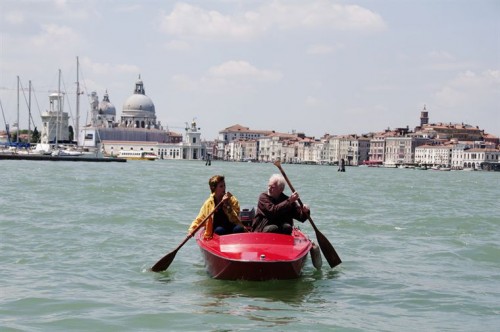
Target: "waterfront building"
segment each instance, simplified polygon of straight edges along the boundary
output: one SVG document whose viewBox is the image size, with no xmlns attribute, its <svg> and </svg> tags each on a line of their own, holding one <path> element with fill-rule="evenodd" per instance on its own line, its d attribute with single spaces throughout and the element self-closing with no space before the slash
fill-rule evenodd
<svg viewBox="0 0 500 332">
<path fill-rule="evenodd" d="M 486 134 L 477 127 L 461 124 L 429 124 L 429 113 L 424 105 L 424 110 L 420 114 L 420 124 L 416 127 L 414 132 L 410 131 L 409 126 L 402 128 L 388 129 L 382 132 L 362 135 L 334 135 L 326 134 L 319 139 L 307 137 L 303 134 L 284 134 L 269 130 L 251 130 L 247 127 L 236 125 L 226 128 L 219 132 L 219 139 L 214 145 L 213 153 L 226 160 L 248 160 L 253 158 L 249 151 L 255 151 L 256 160 L 263 162 L 270 162 L 279 158 L 284 163 L 304 163 L 337 164 L 343 159 L 347 165 L 355 166 L 365 164 L 384 165 L 388 167 L 394 167 L 419 163 L 429 165 L 442 165 L 456 169 L 461 169 L 465 163 L 463 154 L 471 147 L 486 148 L 488 142 L 490 148 L 496 149 L 499 139 L 492 135 Z M 480 147 L 477 142 L 481 142 Z"/>
<path fill-rule="evenodd" d="M 414 163 L 417 164 L 434 166 L 436 165 L 448 167 L 452 167 L 452 151 L 455 145 L 449 144 L 444 145 L 425 145 L 419 146 L 415 148 L 415 158 Z"/>
<path fill-rule="evenodd" d="M 327 144 L 327 142 L 323 139 L 319 139 L 321 140 L 315 140 L 312 144 L 311 149 L 313 150 L 312 153 L 312 159 L 316 162 L 320 164 L 329 164 L 328 156 L 327 155 L 328 149 L 326 148 Z"/>
<path fill-rule="evenodd" d="M 449 141 L 453 139 L 460 141 L 476 141 L 483 140 L 484 131 L 479 129 L 476 125 L 476 127 L 470 125 L 464 124 L 450 124 L 439 123 L 435 124 L 424 124 L 420 130 L 416 132 L 423 137 L 438 139 Z"/>
<path fill-rule="evenodd" d="M 426 144 L 429 140 L 426 138 L 410 136 L 396 136 L 392 137 L 387 137 L 385 141 L 386 141 L 384 154 L 385 155 L 384 166 L 387 167 L 396 167 L 400 165 L 411 165 L 415 163 L 415 151 L 416 147 Z"/>
<path fill-rule="evenodd" d="M 315 153 L 316 143 L 313 138 L 306 137 L 300 138 L 296 137 L 294 143 L 297 147 L 296 152 L 297 150 L 297 157 L 301 162 L 310 164 L 314 164 L 320 162 L 317 158 L 318 153 Z"/>
<path fill-rule="evenodd" d="M 274 133 L 274 131 L 266 130 L 251 130 L 247 127 L 242 126 L 238 124 L 231 126 L 219 131 L 219 141 L 224 141 L 222 142 L 228 143 L 234 140 L 258 139 L 261 137 Z"/>
<path fill-rule="evenodd" d="M 78 145 L 84 147 L 94 147 L 100 145 L 106 155 L 117 156 L 120 152 L 129 150 L 153 152 L 161 159 L 181 159 L 194 160 L 206 158 L 206 149 L 201 140 L 201 134 L 194 119 L 190 125 L 186 124 L 184 135 L 164 129 L 156 117 L 155 106 L 151 98 L 146 95 L 143 81 L 139 78 L 135 84 L 135 88 L 132 95 L 125 100 L 121 118 L 117 122 L 116 109 L 110 100 L 107 91 L 102 101 L 98 103 L 98 97 L 94 91 L 91 95 L 92 99 L 91 106 L 91 121 L 88 125 L 81 128 Z"/>
<path fill-rule="evenodd" d="M 272 134 L 268 136 L 260 138 L 259 141 L 259 161 L 264 162 L 271 162 L 275 160 L 281 156 L 281 149 L 283 144 L 282 143 L 279 135 Z"/>
<path fill-rule="evenodd" d="M 494 165 L 497 169 L 500 157 L 500 150 L 491 148 L 472 148 L 464 151 L 463 169 L 471 169 L 475 170 L 484 169 Z"/>
<path fill-rule="evenodd" d="M 391 137 L 395 137 L 401 134 L 399 130 L 393 130 L 387 129 L 382 132 L 374 133 L 371 137 L 369 144 L 368 161 L 364 163 L 371 165 L 383 165 L 385 158 L 386 138 Z"/>
<path fill-rule="evenodd" d="M 319 163 L 324 164 L 332 164 L 332 158 L 330 154 L 330 141 L 331 135 L 327 134 L 324 135 L 318 140 L 313 145 L 318 146 L 317 151 Z"/>
<path fill-rule="evenodd" d="M 370 138 L 365 136 L 359 136 L 354 134 L 352 135 L 348 135 L 334 136 L 329 139 L 330 163 L 338 163 L 343 158 L 347 166 L 350 165 L 355 166 L 363 164 L 364 161 L 368 160 L 370 142 Z"/>
<path fill-rule="evenodd" d="M 224 156 L 225 156 L 224 160 L 239 161 L 253 161 L 257 160 L 257 140 L 253 139 L 245 140 L 241 139 L 239 140 L 234 140 L 225 145 L 225 151 Z"/>
<path fill-rule="evenodd" d="M 284 163 L 297 163 L 299 162 L 298 153 L 298 145 L 296 140 L 286 140 L 282 142 L 281 157 L 281 161 Z"/>
<path fill-rule="evenodd" d="M 328 151 L 327 156 L 328 154 L 329 163 L 334 164 L 338 164 L 340 161 L 340 139 L 336 136 L 330 136 L 328 139 L 326 148 Z"/>
<path fill-rule="evenodd" d="M 384 158 L 385 154 L 384 155 L 385 147 L 385 133 L 378 133 L 374 135 L 370 141 L 370 147 L 368 155 L 368 162 L 371 164 L 378 165 L 382 165 L 384 161 Z"/>
<path fill-rule="evenodd" d="M 471 144 L 463 142 L 456 142 L 458 143 L 454 144 L 451 153 L 452 154 L 451 161 L 451 168 L 454 170 L 462 170 L 464 164 L 465 150 L 471 148 Z"/>
<path fill-rule="evenodd" d="M 274 132 L 273 131 L 259 130 L 252 130 L 248 127 L 246 127 L 236 124 L 219 131 L 216 157 L 222 159 L 227 159 L 225 145 L 235 140 L 258 140 L 260 137 L 264 137 Z"/>
<path fill-rule="evenodd" d="M 258 149 L 258 160 L 264 162 L 272 162 L 280 158 L 280 160 L 290 160 L 290 162 L 295 162 L 298 160 L 303 160 L 303 150 L 301 153 L 299 146 L 294 144 L 298 141 L 305 137 L 299 137 L 299 135 L 295 134 L 278 133 L 272 132 L 272 133 L 262 137 L 258 139 L 259 144 Z M 290 158 L 290 150 L 289 146 L 286 150 L 283 150 L 283 146 L 288 146 L 290 145 L 294 145 L 294 147 L 293 158 Z M 284 153 L 288 154 L 285 157 Z"/>
<path fill-rule="evenodd" d="M 500 141 L 499 137 L 496 136 L 491 134 L 485 133 L 484 134 L 482 138 L 482 139 L 485 143 L 490 144 L 494 148 L 500 145 Z"/>
</svg>

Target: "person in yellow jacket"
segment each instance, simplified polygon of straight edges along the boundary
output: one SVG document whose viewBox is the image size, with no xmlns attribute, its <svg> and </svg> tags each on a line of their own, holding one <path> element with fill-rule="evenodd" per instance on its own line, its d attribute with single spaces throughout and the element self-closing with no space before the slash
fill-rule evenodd
<svg viewBox="0 0 500 332">
<path fill-rule="evenodd" d="M 190 234 L 194 231 L 201 222 L 207 218 L 217 205 L 217 204 L 223 200 L 225 201 L 205 223 L 205 229 L 204 238 L 209 239 L 213 237 L 213 233 L 220 235 L 235 233 L 240 233 L 246 231 L 239 217 L 240 213 L 240 206 L 237 198 L 230 193 L 226 191 L 225 178 L 221 175 L 214 175 L 208 181 L 211 193 L 200 209 L 199 214 L 189 227 L 188 232 Z"/>
</svg>

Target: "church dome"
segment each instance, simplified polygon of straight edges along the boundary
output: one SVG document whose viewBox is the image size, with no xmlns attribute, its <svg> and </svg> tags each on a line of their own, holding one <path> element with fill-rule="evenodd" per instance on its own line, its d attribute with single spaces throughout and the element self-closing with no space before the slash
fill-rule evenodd
<svg viewBox="0 0 500 332">
<path fill-rule="evenodd" d="M 123 105 L 123 113 L 128 114 L 148 112 L 155 115 L 155 108 L 154 104 L 151 99 L 145 95 L 145 91 L 144 86 L 142 81 L 139 76 L 139 80 L 136 83 L 136 88 L 135 86 L 134 94 L 127 98 Z"/>
<path fill-rule="evenodd" d="M 114 105 L 110 102 L 108 93 L 106 92 L 104 96 L 102 101 L 100 102 L 98 106 L 99 114 L 112 116 L 116 116 L 116 109 Z"/>
</svg>

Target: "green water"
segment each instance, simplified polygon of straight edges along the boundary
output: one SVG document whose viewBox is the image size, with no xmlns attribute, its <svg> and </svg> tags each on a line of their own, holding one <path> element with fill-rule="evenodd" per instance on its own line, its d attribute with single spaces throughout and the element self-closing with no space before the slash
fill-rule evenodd
<svg viewBox="0 0 500 332">
<path fill-rule="evenodd" d="M 91 163 L 0 160 L 1 183 L 0 210 L 0 330 L 7 331 L 379 331 L 497 331 L 500 324 L 500 239 L 499 173 L 454 171 L 448 172 L 374 168 L 347 168 L 345 173 L 337 172 L 337 167 L 282 165 L 304 203 L 310 205 L 315 224 L 334 246 L 344 263 L 330 270 L 325 261 L 321 271 L 315 270 L 309 259 L 299 280 L 260 282 L 224 281 L 210 279 L 205 272 L 202 258 L 194 239 L 181 248 L 169 269 L 163 273 L 148 272 L 148 268 L 185 238 L 188 227 L 208 193 L 208 178 L 215 174 L 225 174 L 227 188 L 239 199 L 242 206 L 254 206 L 270 175 L 279 171 L 273 164 L 214 162 L 208 167 L 203 162 L 171 161 L 112 163 Z M 314 232 L 307 222 L 299 226 L 314 239 Z"/>
</svg>

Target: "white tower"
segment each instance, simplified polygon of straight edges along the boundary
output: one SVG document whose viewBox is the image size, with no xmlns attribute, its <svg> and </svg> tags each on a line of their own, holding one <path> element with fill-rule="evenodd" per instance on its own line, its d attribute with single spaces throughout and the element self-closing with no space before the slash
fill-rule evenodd
<svg viewBox="0 0 500 332">
<path fill-rule="evenodd" d="M 64 96 L 61 92 L 57 92 L 49 95 L 49 101 L 50 105 L 48 111 L 43 112 L 41 116 L 42 120 L 42 129 L 41 144 L 48 144 L 51 142 L 55 143 L 69 140 L 69 124 L 68 126 L 69 118 L 68 113 L 63 112 Z"/>
<path fill-rule="evenodd" d="M 186 129 L 185 127 L 186 133 L 185 140 L 183 144 L 184 148 L 183 151 L 183 159 L 194 160 L 199 159 L 203 159 L 202 147 L 201 140 L 201 134 L 198 130 L 196 123 L 194 118 L 190 127 L 186 121 Z"/>
</svg>

